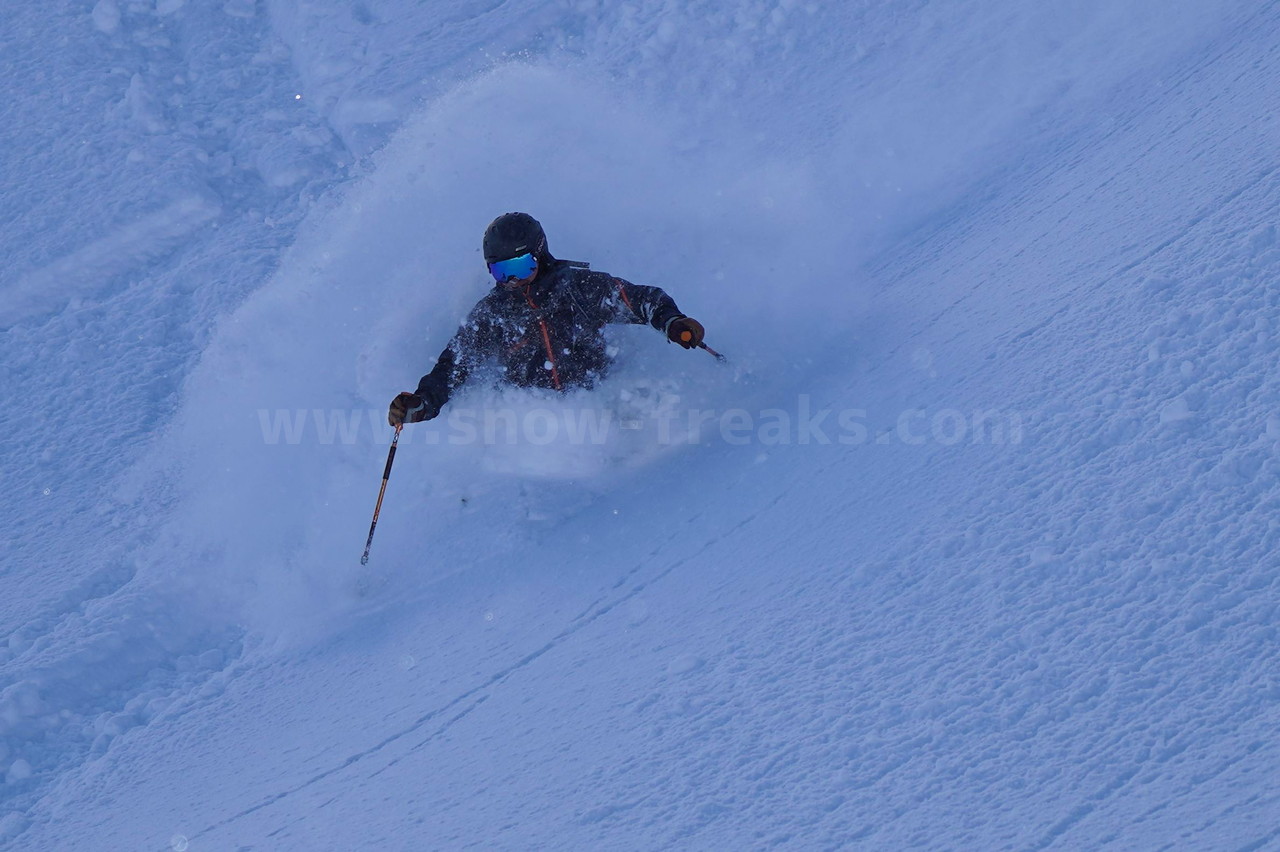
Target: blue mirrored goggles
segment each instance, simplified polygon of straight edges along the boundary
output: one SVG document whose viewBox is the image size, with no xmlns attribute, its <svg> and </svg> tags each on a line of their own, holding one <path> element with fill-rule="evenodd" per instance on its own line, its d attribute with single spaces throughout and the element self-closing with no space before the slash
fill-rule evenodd
<svg viewBox="0 0 1280 852">
<path fill-rule="evenodd" d="M 503 283 L 513 278 L 523 279 L 532 275 L 537 268 L 537 260 L 531 252 L 516 257 L 488 264 L 489 270 L 498 283 Z"/>
</svg>

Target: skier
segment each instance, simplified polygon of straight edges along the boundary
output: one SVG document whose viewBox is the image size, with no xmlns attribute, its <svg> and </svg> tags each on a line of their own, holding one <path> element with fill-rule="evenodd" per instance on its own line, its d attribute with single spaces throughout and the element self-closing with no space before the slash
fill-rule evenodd
<svg viewBox="0 0 1280 852">
<path fill-rule="evenodd" d="M 701 345 L 705 330 L 699 322 L 682 314 L 671 297 L 660 288 L 636 285 L 578 263 L 558 260 L 549 253 L 544 229 L 531 215 L 516 212 L 504 214 L 491 222 L 483 237 L 483 254 L 496 286 L 479 301 L 439 357 L 434 368 L 421 379 L 415 392 L 402 392 L 391 402 L 388 419 L 392 426 L 435 419 L 453 392 L 465 383 L 473 369 L 491 359 L 496 360 L 506 382 L 521 387 L 552 388 L 559 391 L 591 387 L 607 370 L 611 363 L 601 331 L 609 323 L 648 324 L 688 350 Z"/>
</svg>

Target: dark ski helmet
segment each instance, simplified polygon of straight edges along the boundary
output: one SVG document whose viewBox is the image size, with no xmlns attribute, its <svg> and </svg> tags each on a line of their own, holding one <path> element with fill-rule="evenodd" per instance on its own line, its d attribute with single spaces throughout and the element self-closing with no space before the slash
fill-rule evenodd
<svg viewBox="0 0 1280 852">
<path fill-rule="evenodd" d="M 531 253 L 541 261 L 548 256 L 545 232 L 538 221 L 526 213 L 514 212 L 504 214 L 495 219 L 486 229 L 483 240 L 483 251 L 486 263 L 493 263 Z"/>
</svg>

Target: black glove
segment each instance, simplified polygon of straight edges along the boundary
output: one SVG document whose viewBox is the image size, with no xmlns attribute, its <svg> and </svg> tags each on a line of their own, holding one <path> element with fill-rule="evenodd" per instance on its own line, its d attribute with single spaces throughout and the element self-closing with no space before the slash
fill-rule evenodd
<svg viewBox="0 0 1280 852">
<path fill-rule="evenodd" d="M 394 427 L 407 423 L 421 422 L 435 418 L 439 414 L 440 408 L 425 398 L 411 392 L 402 392 L 395 397 L 390 405 L 388 417 L 389 424 Z"/>
<path fill-rule="evenodd" d="M 705 334 L 705 330 L 701 323 L 687 316 L 678 316 L 667 322 L 666 333 L 669 340 L 678 344 L 687 349 L 696 348 L 702 344 Z"/>
</svg>

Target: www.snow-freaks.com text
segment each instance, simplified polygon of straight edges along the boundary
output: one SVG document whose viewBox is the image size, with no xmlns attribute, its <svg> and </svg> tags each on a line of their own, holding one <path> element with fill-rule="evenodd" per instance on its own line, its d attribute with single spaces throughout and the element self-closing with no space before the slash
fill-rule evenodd
<svg viewBox="0 0 1280 852">
<path fill-rule="evenodd" d="M 1020 412 L 999 409 L 965 410 L 951 407 L 913 408 L 884 415 L 857 408 L 816 407 L 810 397 L 802 394 L 791 409 L 777 407 L 758 409 L 732 408 L 720 410 L 661 403 L 643 410 L 627 407 L 583 407 L 550 405 L 519 407 L 452 406 L 431 422 L 407 425 L 399 441 L 437 445 L 604 445 L 621 432 L 646 432 L 660 445 L 687 445 L 719 442 L 734 446 L 909 445 L 1018 445 L 1024 440 L 1024 418 Z M 387 443 L 391 432 L 384 409 L 259 409 L 256 413 L 263 442 L 272 445 Z"/>
</svg>

